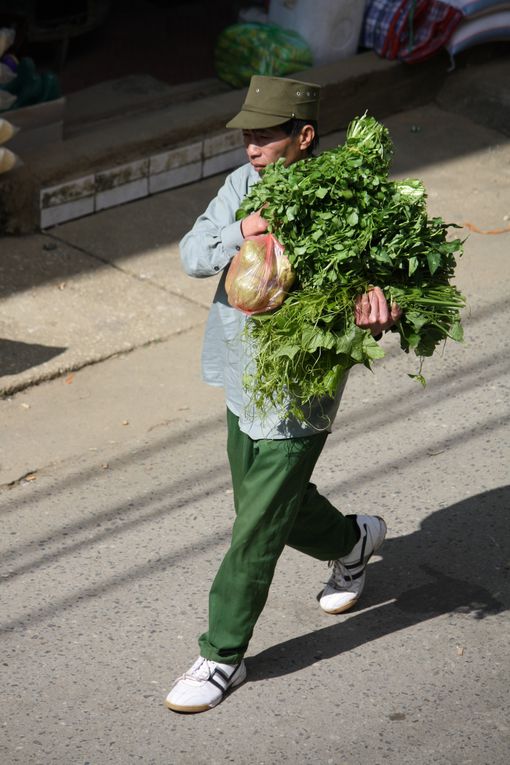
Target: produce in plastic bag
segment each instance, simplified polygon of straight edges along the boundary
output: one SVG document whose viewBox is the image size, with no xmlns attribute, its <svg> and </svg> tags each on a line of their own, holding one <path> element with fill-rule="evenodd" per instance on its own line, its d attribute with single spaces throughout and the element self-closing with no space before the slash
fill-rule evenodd
<svg viewBox="0 0 510 765">
<path fill-rule="evenodd" d="M 231 261 L 225 284 L 227 294 L 230 305 L 249 315 L 270 311 L 280 306 L 294 281 L 295 275 L 282 246 L 272 234 L 246 238 L 241 248 Z"/>
<path fill-rule="evenodd" d="M 6 120 L 0 117 L 0 144 L 4 143 L 11 139 L 19 130 L 19 129 Z"/>
<path fill-rule="evenodd" d="M 18 160 L 16 156 L 13 152 L 6 148 L 0 148 L 0 174 L 10 171 L 18 162 Z"/>
<path fill-rule="evenodd" d="M 252 75 L 283 76 L 309 68 L 313 63 L 312 54 L 308 45 L 302 37 L 295 31 L 281 28 L 275 25 L 252 22 L 236 24 L 229 26 L 221 32 L 217 40 L 214 53 L 215 68 L 219 78 L 236 88 L 240 88 L 249 84 Z"/>
</svg>

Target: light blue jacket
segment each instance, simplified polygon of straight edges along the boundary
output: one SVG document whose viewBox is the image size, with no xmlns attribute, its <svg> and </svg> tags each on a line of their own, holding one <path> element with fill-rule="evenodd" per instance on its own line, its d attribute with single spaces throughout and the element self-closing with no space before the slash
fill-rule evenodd
<svg viewBox="0 0 510 765">
<path fill-rule="evenodd" d="M 247 163 L 231 173 L 205 211 L 197 220 L 191 230 L 180 242 L 181 259 L 185 272 L 191 276 L 200 278 L 221 275 L 208 317 L 205 332 L 202 356 L 203 379 L 210 385 L 224 387 L 227 407 L 239 418 L 239 428 L 253 439 L 279 439 L 311 435 L 324 430 L 330 430 L 338 409 L 343 386 L 339 390 L 335 399 L 322 399 L 306 409 L 306 421 L 301 423 L 290 417 L 282 418 L 273 409 L 262 417 L 256 410 L 243 386 L 243 376 L 254 362 L 243 336 L 243 330 L 248 319 L 243 313 L 229 305 L 225 289 L 225 279 L 230 261 L 243 243 L 240 224 L 235 218 L 237 210 L 252 185 L 260 179 L 258 173 Z"/>
</svg>

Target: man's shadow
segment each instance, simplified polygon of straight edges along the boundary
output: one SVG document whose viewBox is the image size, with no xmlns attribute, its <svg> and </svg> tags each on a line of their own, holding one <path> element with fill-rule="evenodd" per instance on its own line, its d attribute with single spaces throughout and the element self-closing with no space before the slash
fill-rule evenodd
<svg viewBox="0 0 510 765">
<path fill-rule="evenodd" d="M 510 547 L 510 528 L 508 523 L 510 502 L 510 485 L 478 495 L 437 511 L 424 520 L 419 530 L 406 536 L 388 539 L 381 548 L 382 560 L 369 564 L 366 588 L 358 605 L 347 620 L 333 616 L 331 626 L 276 644 L 246 660 L 251 681 L 293 673 L 322 659 L 331 658 L 371 641 L 441 615 L 454 612 L 470 614 L 476 619 L 482 619 L 507 609 L 510 603 L 509 571 Z"/>
</svg>

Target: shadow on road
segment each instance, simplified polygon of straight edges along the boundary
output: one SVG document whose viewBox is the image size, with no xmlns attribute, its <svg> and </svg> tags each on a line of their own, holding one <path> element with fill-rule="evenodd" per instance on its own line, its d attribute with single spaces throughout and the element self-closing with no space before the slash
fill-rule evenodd
<svg viewBox="0 0 510 765">
<path fill-rule="evenodd" d="M 38 344 L 34 344 L 0 338 L 0 377 L 7 375 L 15 375 L 33 367 L 38 366 L 64 352 L 68 348 L 55 346 L 55 347 Z"/>
<path fill-rule="evenodd" d="M 506 610 L 510 604 L 509 580 L 510 534 L 508 523 L 508 509 L 510 505 L 510 486 L 504 486 L 470 498 L 434 513 L 425 520 L 419 530 L 409 535 L 387 540 L 382 549 L 384 559 L 370 565 L 367 589 L 362 599 L 363 609 L 348 616 L 332 616 L 332 625 L 272 646 L 246 660 L 250 681 L 256 681 L 293 673 L 324 659 L 331 658 L 370 642 L 441 615 L 463 612 L 475 619 L 482 619 Z"/>
</svg>

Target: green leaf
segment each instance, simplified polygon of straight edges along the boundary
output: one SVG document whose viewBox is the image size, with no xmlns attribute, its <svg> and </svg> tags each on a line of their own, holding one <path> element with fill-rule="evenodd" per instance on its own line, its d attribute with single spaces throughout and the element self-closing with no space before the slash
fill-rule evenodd
<svg viewBox="0 0 510 765">
<path fill-rule="evenodd" d="M 315 196 L 319 198 L 320 199 L 324 199 L 327 194 L 328 194 L 329 190 L 327 187 L 319 187 L 315 192 Z"/>
<path fill-rule="evenodd" d="M 463 328 L 459 321 L 456 321 L 451 327 L 449 331 L 449 337 L 458 342 L 463 342 L 464 336 Z"/>
<path fill-rule="evenodd" d="M 420 383 L 424 387 L 426 387 L 426 380 L 422 374 L 408 374 L 408 377 L 415 380 Z"/>
<path fill-rule="evenodd" d="M 387 250 L 381 247 L 382 248 L 374 248 L 370 253 L 372 257 L 378 261 L 387 263 L 391 263 L 392 259 Z"/>
<path fill-rule="evenodd" d="M 339 385 L 342 378 L 345 373 L 345 368 L 338 364 L 333 366 L 323 378 L 323 384 L 328 394 L 332 397 L 335 395 Z"/>
<path fill-rule="evenodd" d="M 411 333 L 407 335 L 406 335 L 405 339 L 407 344 L 410 348 L 414 348 L 417 347 L 420 341 L 420 335 L 415 333 Z"/>
<path fill-rule="evenodd" d="M 354 338 L 354 334 L 353 330 L 350 330 L 341 334 L 337 334 L 335 344 L 335 349 L 338 354 L 344 354 L 350 357 L 352 349 Z"/>
<path fill-rule="evenodd" d="M 441 253 L 436 250 L 433 250 L 428 252 L 426 256 L 429 268 L 431 274 L 434 274 L 441 262 Z"/>
<path fill-rule="evenodd" d="M 331 332 L 311 326 L 307 326 L 303 328 L 301 337 L 302 341 L 302 345 L 305 350 L 312 353 L 316 351 L 320 347 L 330 349 L 334 347 L 335 343 L 335 337 Z"/>
<path fill-rule="evenodd" d="M 415 256 L 413 256 L 409 258 L 408 263 L 408 272 L 409 276 L 413 276 L 411 275 L 417 270 L 419 265 L 418 260 Z"/>
<path fill-rule="evenodd" d="M 286 356 L 290 359 L 293 359 L 296 354 L 301 350 L 299 345 L 289 343 L 281 345 L 276 349 L 272 352 L 275 358 Z"/>
<path fill-rule="evenodd" d="M 363 341 L 363 348 L 368 359 L 373 360 L 371 359 L 383 358 L 385 354 L 384 350 L 368 331 Z"/>
<path fill-rule="evenodd" d="M 405 322 L 410 324 L 414 329 L 415 331 L 419 331 L 429 320 L 428 316 L 425 315 L 416 311 L 408 310 L 405 314 Z"/>
</svg>

